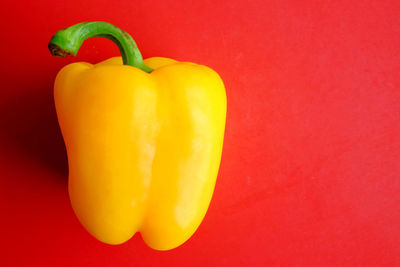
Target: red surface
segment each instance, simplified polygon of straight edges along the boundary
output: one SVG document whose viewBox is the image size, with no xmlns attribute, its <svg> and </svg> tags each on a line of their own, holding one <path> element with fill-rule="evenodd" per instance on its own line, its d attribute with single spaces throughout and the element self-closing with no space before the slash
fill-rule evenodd
<svg viewBox="0 0 400 267">
<path fill-rule="evenodd" d="M 66 1 L 5 1 L 0 15 L 1 49 L 2 53 L 0 103 L 0 199 L 1 221 L 0 266 L 400 266 L 400 1 L 175 1 L 90 1 L 72 0 Z M 181 247 L 167 252 L 149 250 L 138 235 L 122 246 L 109 246 L 96 241 L 79 224 L 70 206 L 67 191 L 67 158 L 57 123 L 52 97 L 52 85 L 57 72 L 63 65 L 75 61 L 97 62 L 119 54 L 116 46 L 104 39 L 93 39 L 84 44 L 78 57 L 68 59 L 52 58 L 47 50 L 47 43 L 54 31 L 84 20 L 104 20 L 116 24 L 133 35 L 145 57 L 163 56 L 205 64 L 215 69 L 224 80 L 227 88 L 228 110 L 225 143 L 219 177 L 212 202 L 204 221 L 193 237 Z"/>
</svg>

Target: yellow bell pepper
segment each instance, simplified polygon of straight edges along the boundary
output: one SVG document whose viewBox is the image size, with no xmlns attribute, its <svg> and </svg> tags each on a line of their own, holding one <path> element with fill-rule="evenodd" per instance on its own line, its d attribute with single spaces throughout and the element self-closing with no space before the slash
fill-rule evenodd
<svg viewBox="0 0 400 267">
<path fill-rule="evenodd" d="M 226 115 L 226 95 L 223 83 L 217 73 L 205 66 L 158 57 L 143 60 L 139 50 L 130 35 L 109 23 L 101 22 L 88 22 L 77 24 L 56 33 L 48 45 L 53 56 L 75 55 L 85 39 L 98 36 L 112 39 L 119 47 L 122 57 L 112 58 L 95 65 L 81 62 L 67 65 L 58 74 L 55 82 L 54 95 L 57 114 L 68 155 L 69 175 L 68 189 L 72 207 L 83 226 L 97 239 L 108 244 L 120 244 L 131 238 L 136 232 L 140 232 L 145 242 L 152 248 L 165 251 L 179 246 L 192 236 L 204 217 L 212 197 L 221 157 Z"/>
</svg>

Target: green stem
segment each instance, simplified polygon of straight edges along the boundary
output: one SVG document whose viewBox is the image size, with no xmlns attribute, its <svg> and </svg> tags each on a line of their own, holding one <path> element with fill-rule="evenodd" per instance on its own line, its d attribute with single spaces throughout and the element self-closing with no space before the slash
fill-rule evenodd
<svg viewBox="0 0 400 267">
<path fill-rule="evenodd" d="M 130 35 L 112 24 L 104 22 L 82 22 L 61 30 L 54 34 L 48 45 L 50 51 L 53 56 L 65 57 L 69 55 L 75 56 L 83 42 L 87 39 L 93 37 L 104 37 L 116 43 L 121 53 L 124 65 L 129 65 L 140 69 L 149 73 L 153 70 L 145 65 L 141 54 L 135 42 Z"/>
</svg>

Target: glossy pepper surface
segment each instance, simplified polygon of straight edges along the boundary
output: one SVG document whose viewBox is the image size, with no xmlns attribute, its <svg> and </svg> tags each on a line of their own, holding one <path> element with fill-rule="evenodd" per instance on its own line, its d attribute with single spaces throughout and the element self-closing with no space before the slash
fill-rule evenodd
<svg viewBox="0 0 400 267">
<path fill-rule="evenodd" d="M 73 63 L 66 66 L 58 73 L 55 83 L 54 94 L 57 115 L 67 150 L 69 170 L 69 194 L 72 206 L 79 220 L 88 231 L 100 241 L 111 244 L 120 244 L 131 238 L 136 232 L 140 232 L 145 242 L 151 247 L 158 250 L 172 249 L 182 244 L 195 232 L 205 215 L 212 196 L 220 163 L 226 116 L 226 95 L 223 83 L 218 74 L 205 66 L 158 57 L 143 59 L 134 41 L 129 35 L 113 25 L 103 22 L 84 22 L 56 32 L 48 45 L 53 56 L 75 55 L 85 39 L 98 36 L 112 39 L 119 47 L 122 57 L 112 58 L 95 65 L 87 63 Z"/>
</svg>

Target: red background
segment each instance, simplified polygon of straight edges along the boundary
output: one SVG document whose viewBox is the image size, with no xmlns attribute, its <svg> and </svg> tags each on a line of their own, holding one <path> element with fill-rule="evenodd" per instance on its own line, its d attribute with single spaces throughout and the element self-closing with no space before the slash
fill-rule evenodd
<svg viewBox="0 0 400 267">
<path fill-rule="evenodd" d="M 43 0 L 3 2 L 0 17 L 1 48 L 0 131 L 0 196 L 1 266 L 400 266 L 400 1 L 260 1 L 177 1 L 173 0 L 139 1 L 74 0 L 62 2 Z M 121 246 L 109 246 L 96 241 L 79 224 L 70 206 L 67 191 L 67 157 L 57 122 L 52 96 L 53 81 L 60 67 L 74 61 L 97 62 L 119 54 L 117 47 L 108 40 L 97 38 L 86 41 L 76 58 L 52 58 L 46 46 L 53 33 L 64 27 L 87 20 L 103 20 L 113 23 L 132 34 L 145 57 L 162 56 L 205 64 L 216 70 L 224 80 L 227 89 L 228 111 L 223 157 L 213 199 L 205 219 L 193 237 L 179 248 L 165 252 L 153 251 L 144 244 L 139 234 Z"/>
</svg>

